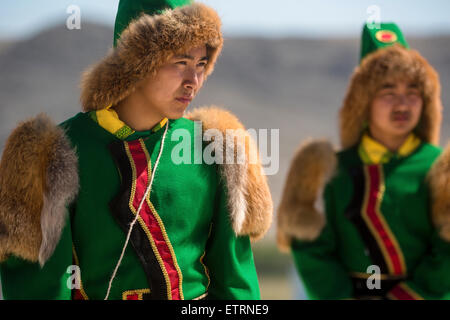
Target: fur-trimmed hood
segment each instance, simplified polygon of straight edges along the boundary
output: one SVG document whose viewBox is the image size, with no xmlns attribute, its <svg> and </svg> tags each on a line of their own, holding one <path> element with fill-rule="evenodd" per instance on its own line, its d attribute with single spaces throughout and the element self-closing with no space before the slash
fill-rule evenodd
<svg viewBox="0 0 450 320">
<path fill-rule="evenodd" d="M 116 48 L 112 48 L 105 58 L 83 73 L 81 83 L 81 103 L 84 111 L 89 111 L 103 109 L 122 100 L 132 92 L 138 83 L 157 71 L 172 55 L 182 53 L 191 48 L 203 45 L 207 47 L 208 62 L 206 66 L 205 77 L 212 73 L 214 66 L 223 46 L 223 39 L 221 31 L 221 21 L 217 13 L 212 9 L 200 3 L 176 8 L 172 10 L 168 9 L 161 14 L 152 16 L 144 14 L 132 22 L 122 34 Z"/>
<path fill-rule="evenodd" d="M 437 145 L 439 141 L 442 107 L 440 94 L 441 90 L 438 74 L 430 64 L 415 50 L 407 49 L 399 45 L 394 45 L 389 47 L 379 49 L 365 57 L 353 73 L 340 113 L 340 133 L 341 145 L 344 150 L 357 144 L 364 130 L 365 125 L 368 120 L 370 103 L 373 99 L 375 93 L 386 80 L 410 79 L 418 82 L 423 97 L 423 109 L 421 118 L 415 132 L 423 141 Z"/>
</svg>

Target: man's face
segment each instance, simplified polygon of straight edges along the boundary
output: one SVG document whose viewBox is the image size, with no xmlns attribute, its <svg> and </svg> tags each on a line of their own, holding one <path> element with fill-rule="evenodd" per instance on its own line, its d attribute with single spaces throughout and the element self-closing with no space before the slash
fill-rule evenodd
<svg viewBox="0 0 450 320">
<path fill-rule="evenodd" d="M 374 133 L 381 133 L 382 135 L 397 136 L 406 136 L 416 127 L 420 119 L 423 103 L 421 92 L 416 83 L 409 81 L 401 81 L 395 83 L 387 82 L 377 91 L 370 107 L 369 126 L 372 135 L 377 135 Z"/>
<path fill-rule="evenodd" d="M 199 91 L 203 84 L 204 80 L 205 67 L 208 61 L 206 46 L 202 46 L 193 48 L 181 55 L 174 56 L 158 70 L 156 74 L 146 79 L 137 87 L 136 91 L 144 100 L 146 105 L 154 111 L 158 113 L 163 118 L 176 119 L 182 117 L 186 108 Z"/>
</svg>

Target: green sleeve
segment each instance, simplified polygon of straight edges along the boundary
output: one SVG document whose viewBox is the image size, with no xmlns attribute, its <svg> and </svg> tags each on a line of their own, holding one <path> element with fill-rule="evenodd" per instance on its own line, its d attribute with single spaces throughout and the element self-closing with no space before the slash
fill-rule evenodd
<svg viewBox="0 0 450 320">
<path fill-rule="evenodd" d="M 0 273 L 3 297 L 6 300 L 67 300 L 71 299 L 71 291 L 67 283 L 72 274 L 67 272 L 68 267 L 72 264 L 72 246 L 70 226 L 67 224 L 62 233 L 60 241 L 57 246 L 54 253 L 41 269 L 39 263 L 32 263 L 16 257 L 12 256 L 0 265 Z"/>
<path fill-rule="evenodd" d="M 229 212 L 227 208 L 226 193 L 223 184 L 220 184 L 217 200 L 216 202 L 217 208 L 212 224 L 211 232 L 206 249 L 205 264 L 208 270 L 210 279 L 210 285 L 208 291 L 208 298 L 218 300 L 256 300 L 260 299 L 259 285 L 251 247 L 249 236 L 241 236 L 237 237 L 232 229 Z"/>
<path fill-rule="evenodd" d="M 427 253 L 412 272 L 409 279 L 396 287 L 388 294 L 388 298 L 400 299 L 405 292 L 415 299 L 450 300 L 450 243 L 445 241 L 440 238 L 437 232 L 434 232 L 430 242 L 430 248 Z"/>
<path fill-rule="evenodd" d="M 333 229 L 334 203 L 331 187 L 327 187 L 325 191 L 325 201 L 326 223 L 321 233 L 317 239 L 313 241 L 306 241 L 294 240 L 292 244 L 291 249 L 295 264 L 306 290 L 308 297 L 313 300 L 330 299 L 348 299 L 353 298 L 352 282 L 347 272 L 337 256 L 336 237 Z"/>
</svg>

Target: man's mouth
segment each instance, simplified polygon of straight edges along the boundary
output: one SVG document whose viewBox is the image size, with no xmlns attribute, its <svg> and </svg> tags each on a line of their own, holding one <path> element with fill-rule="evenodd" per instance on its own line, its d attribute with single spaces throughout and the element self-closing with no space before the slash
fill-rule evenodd
<svg viewBox="0 0 450 320">
<path fill-rule="evenodd" d="M 397 114 L 393 114 L 391 118 L 394 121 L 404 122 L 405 121 L 409 121 L 410 117 L 409 113 L 399 113 Z"/>
<path fill-rule="evenodd" d="M 185 104 L 189 104 L 192 101 L 193 97 L 191 96 L 182 96 L 175 99 L 180 102 Z"/>
</svg>

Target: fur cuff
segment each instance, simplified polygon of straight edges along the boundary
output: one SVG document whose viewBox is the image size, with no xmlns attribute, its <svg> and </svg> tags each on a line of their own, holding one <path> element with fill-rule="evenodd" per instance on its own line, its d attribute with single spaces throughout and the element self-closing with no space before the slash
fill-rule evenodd
<svg viewBox="0 0 450 320">
<path fill-rule="evenodd" d="M 441 238 L 447 241 L 450 241 L 450 142 L 444 151 L 436 161 L 427 176 L 431 194 L 432 220 L 439 232 Z"/>
<path fill-rule="evenodd" d="M 205 76 L 209 75 L 212 71 L 223 44 L 220 18 L 214 10 L 202 4 L 194 4 L 167 11 L 159 15 L 143 15 L 129 25 L 127 29 L 123 32 L 116 48 L 110 50 L 109 54 L 100 62 L 83 73 L 81 84 L 81 103 L 84 111 L 103 109 L 122 100 L 132 92 L 138 83 L 156 72 L 172 55 L 184 53 L 189 49 L 202 45 L 206 45 L 209 60 L 206 66 Z"/>
<path fill-rule="evenodd" d="M 66 219 L 66 206 L 76 195 L 78 187 L 77 157 L 62 129 L 53 124 L 47 116 L 41 114 L 36 117 L 20 124 L 11 134 L 6 144 L 0 164 L 0 262 L 12 254 L 32 262 L 39 262 L 42 267 L 53 253 L 59 241 Z"/>
<path fill-rule="evenodd" d="M 256 144 L 236 117 L 227 111 L 215 107 L 195 109 L 185 117 L 193 121 L 201 121 L 205 137 L 210 129 L 219 130 L 224 138 L 223 141 L 212 140 L 209 144 L 213 146 L 215 150 L 220 150 L 223 156 L 223 164 L 219 165 L 219 169 L 221 176 L 226 182 L 228 197 L 228 205 L 233 229 L 237 235 L 249 235 L 255 241 L 263 237 L 270 227 L 272 219 L 273 205 L 270 191 L 260 162 Z M 232 161 L 225 161 L 231 157 Z M 227 129 L 233 130 L 231 134 Z"/>
<path fill-rule="evenodd" d="M 337 164 L 337 160 L 335 152 L 332 145 L 328 142 L 324 141 L 308 141 L 300 146 L 294 157 L 289 171 L 278 211 L 277 220 L 277 240 L 280 250 L 285 252 L 289 251 L 290 245 L 293 238 L 312 241 L 318 237 L 325 223 L 325 218 L 324 214 L 318 211 L 315 206 L 317 201 L 326 185 L 330 180 L 335 172 Z"/>
</svg>

